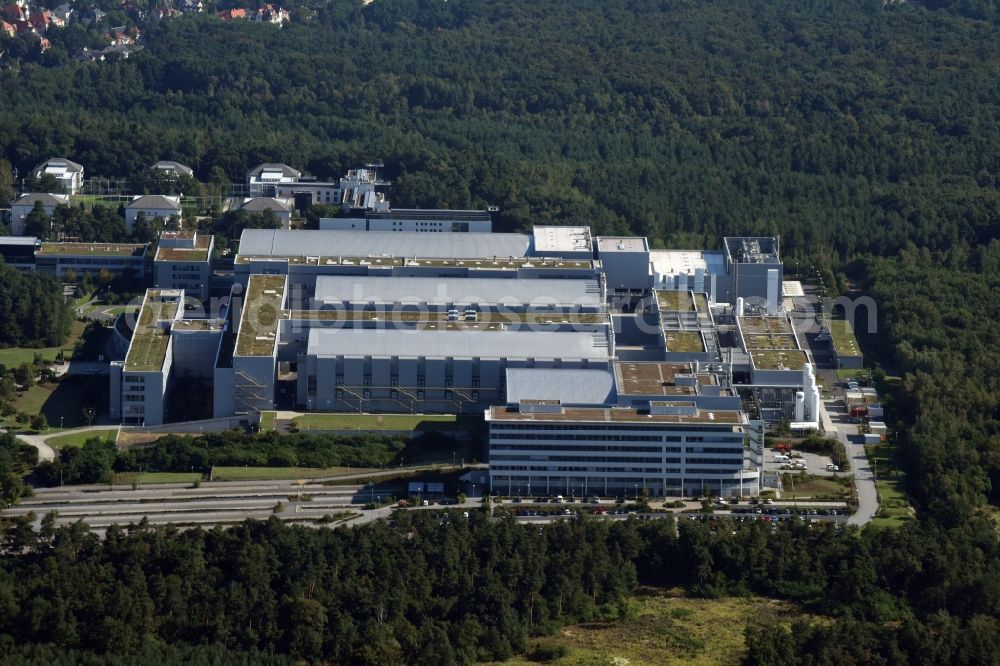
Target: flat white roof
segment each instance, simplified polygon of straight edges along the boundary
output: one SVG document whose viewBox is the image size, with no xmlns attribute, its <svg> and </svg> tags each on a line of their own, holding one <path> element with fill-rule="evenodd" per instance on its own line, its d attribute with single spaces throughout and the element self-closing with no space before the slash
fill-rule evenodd
<svg viewBox="0 0 1000 666">
<path fill-rule="evenodd" d="M 791 298 L 804 296 L 802 285 L 800 281 L 783 281 L 782 286 L 782 296 Z"/>
<path fill-rule="evenodd" d="M 418 257 L 435 259 L 462 258 L 523 257 L 528 256 L 530 237 L 524 234 L 502 233 L 461 233 L 389 232 L 344 230 L 277 230 L 247 229 L 241 234 L 239 254 L 246 256 L 366 256 Z"/>
<path fill-rule="evenodd" d="M 590 228 L 586 226 L 535 226 L 533 229 L 534 249 L 536 256 L 545 256 L 545 252 L 592 252 L 592 241 Z"/>
<path fill-rule="evenodd" d="M 606 237 L 597 237 L 597 246 L 598 252 L 644 252 L 648 251 L 648 245 L 645 237 L 630 237 L 608 236 Z"/>
<path fill-rule="evenodd" d="M 649 254 L 651 263 L 655 272 L 663 275 L 692 274 L 699 268 L 711 274 L 725 274 L 725 263 L 724 254 L 720 251 L 686 250 L 651 250 Z"/>
<path fill-rule="evenodd" d="M 607 361 L 609 357 L 609 341 L 607 335 L 601 332 L 495 331 L 471 329 L 449 330 L 393 329 L 334 329 L 312 328 L 309 333 L 307 354 L 322 357 L 345 356 L 449 358 L 523 359 L 527 358 Z"/>
<path fill-rule="evenodd" d="M 362 303 L 391 304 L 395 303 L 438 304 L 460 303 L 474 305 L 499 305 L 549 307 L 556 306 L 575 306 L 591 310 L 600 308 L 603 303 L 600 297 L 600 286 L 596 280 L 574 279 L 546 280 L 530 280 L 495 278 L 467 278 L 344 276 L 318 276 L 314 299 L 318 303 Z"/>
<path fill-rule="evenodd" d="M 615 396 L 614 374 L 606 369 L 557 369 L 535 368 L 507 368 L 506 373 L 506 396 L 508 404 L 518 403 L 524 400 L 558 400 L 564 405 L 604 406 L 613 404 Z"/>
</svg>

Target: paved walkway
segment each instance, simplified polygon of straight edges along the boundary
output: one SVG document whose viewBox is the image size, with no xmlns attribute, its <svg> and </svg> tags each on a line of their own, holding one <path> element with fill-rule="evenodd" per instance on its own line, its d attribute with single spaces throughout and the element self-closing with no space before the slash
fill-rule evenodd
<svg viewBox="0 0 1000 666">
<path fill-rule="evenodd" d="M 38 455 L 39 461 L 54 461 L 56 456 L 54 449 L 45 443 L 45 437 L 36 435 L 17 433 L 16 435 L 18 439 L 34 447 L 38 450 Z"/>
<path fill-rule="evenodd" d="M 35 447 L 39 453 L 39 460 L 55 461 L 56 456 L 55 449 L 45 442 L 46 440 L 66 435 L 96 431 L 105 431 L 117 427 L 118 426 L 101 425 L 96 425 L 42 434 L 16 433 L 16 436 L 23 441 Z"/>
</svg>

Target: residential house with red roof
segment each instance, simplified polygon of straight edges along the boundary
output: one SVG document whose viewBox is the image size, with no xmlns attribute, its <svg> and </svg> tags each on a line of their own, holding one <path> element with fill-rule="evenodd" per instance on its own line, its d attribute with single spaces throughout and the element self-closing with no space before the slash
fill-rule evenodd
<svg viewBox="0 0 1000 666">
<path fill-rule="evenodd" d="M 239 19 L 247 19 L 247 13 L 245 9 L 241 8 L 231 9 L 222 11 L 217 14 L 222 20 L 229 21 Z"/>
</svg>

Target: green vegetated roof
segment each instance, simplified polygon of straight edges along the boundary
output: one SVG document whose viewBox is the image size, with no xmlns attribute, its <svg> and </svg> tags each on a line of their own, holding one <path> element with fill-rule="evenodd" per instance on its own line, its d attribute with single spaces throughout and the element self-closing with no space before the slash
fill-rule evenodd
<svg viewBox="0 0 1000 666">
<path fill-rule="evenodd" d="M 169 298 L 175 291 L 148 290 L 134 330 L 126 361 L 125 369 L 131 371 L 156 371 L 162 368 L 169 339 L 168 328 L 160 323 L 166 320 L 174 320 L 181 305 L 180 300 Z"/>
<path fill-rule="evenodd" d="M 663 330 L 666 340 L 666 348 L 668 352 L 689 352 L 700 353 L 705 351 L 704 343 L 700 331 Z"/>
<path fill-rule="evenodd" d="M 278 323 L 283 314 L 282 308 L 286 277 L 282 275 L 254 275 L 249 278 L 235 351 L 235 356 L 271 356 L 276 348 Z"/>
<path fill-rule="evenodd" d="M 77 243 L 47 242 L 42 244 L 37 254 L 49 256 L 141 256 L 145 253 L 146 246 L 142 244 L 114 243 Z"/>
<path fill-rule="evenodd" d="M 838 356 L 846 357 L 862 355 L 861 351 L 850 322 L 846 320 L 828 320 L 828 325 L 833 342 L 834 349 Z"/>
<path fill-rule="evenodd" d="M 785 316 L 745 316 L 739 318 L 741 327 L 745 335 L 756 334 L 766 334 L 770 333 L 781 334 L 792 334 L 791 324 Z"/>
<path fill-rule="evenodd" d="M 661 311 L 682 312 L 689 312 L 695 310 L 695 302 L 690 291 L 656 291 L 658 306 Z"/>
<path fill-rule="evenodd" d="M 748 351 L 761 350 L 793 350 L 799 348 L 798 344 L 794 335 L 790 334 L 747 334 L 745 339 Z"/>
<path fill-rule="evenodd" d="M 209 257 L 209 249 L 212 243 L 213 236 L 199 234 L 195 240 L 194 247 L 166 247 L 162 246 L 158 247 L 155 257 L 155 261 L 169 261 L 178 262 L 182 261 L 195 262 L 200 262 L 207 261 Z"/>
<path fill-rule="evenodd" d="M 798 350 L 759 350 L 750 352 L 755 368 L 761 370 L 788 370 L 792 371 L 801 370 L 807 361 L 807 357 L 804 351 Z"/>
</svg>

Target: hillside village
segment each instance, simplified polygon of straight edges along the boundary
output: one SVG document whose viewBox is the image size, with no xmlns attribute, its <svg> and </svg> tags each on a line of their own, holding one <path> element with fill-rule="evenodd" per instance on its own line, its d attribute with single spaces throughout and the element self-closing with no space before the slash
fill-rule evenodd
<svg viewBox="0 0 1000 666">
<path fill-rule="evenodd" d="M 60 66 L 71 59 L 81 62 L 95 62 L 128 57 L 144 45 L 145 27 L 153 22 L 172 19 L 183 15 L 208 13 L 216 3 L 207 4 L 201 0 L 162 0 L 145 7 L 123 0 L 115 7 L 102 8 L 91 0 L 76 0 L 63 3 L 52 9 L 24 0 L 18 0 L 0 8 L 0 68 L 16 67 L 29 62 Z M 241 7 L 220 8 L 214 14 L 222 21 L 244 21 L 281 27 L 291 21 L 290 12 L 272 3 L 255 8 Z M 66 35 L 67 28 L 72 29 L 72 34 Z M 58 50 L 59 56 L 51 55 Z"/>
</svg>

